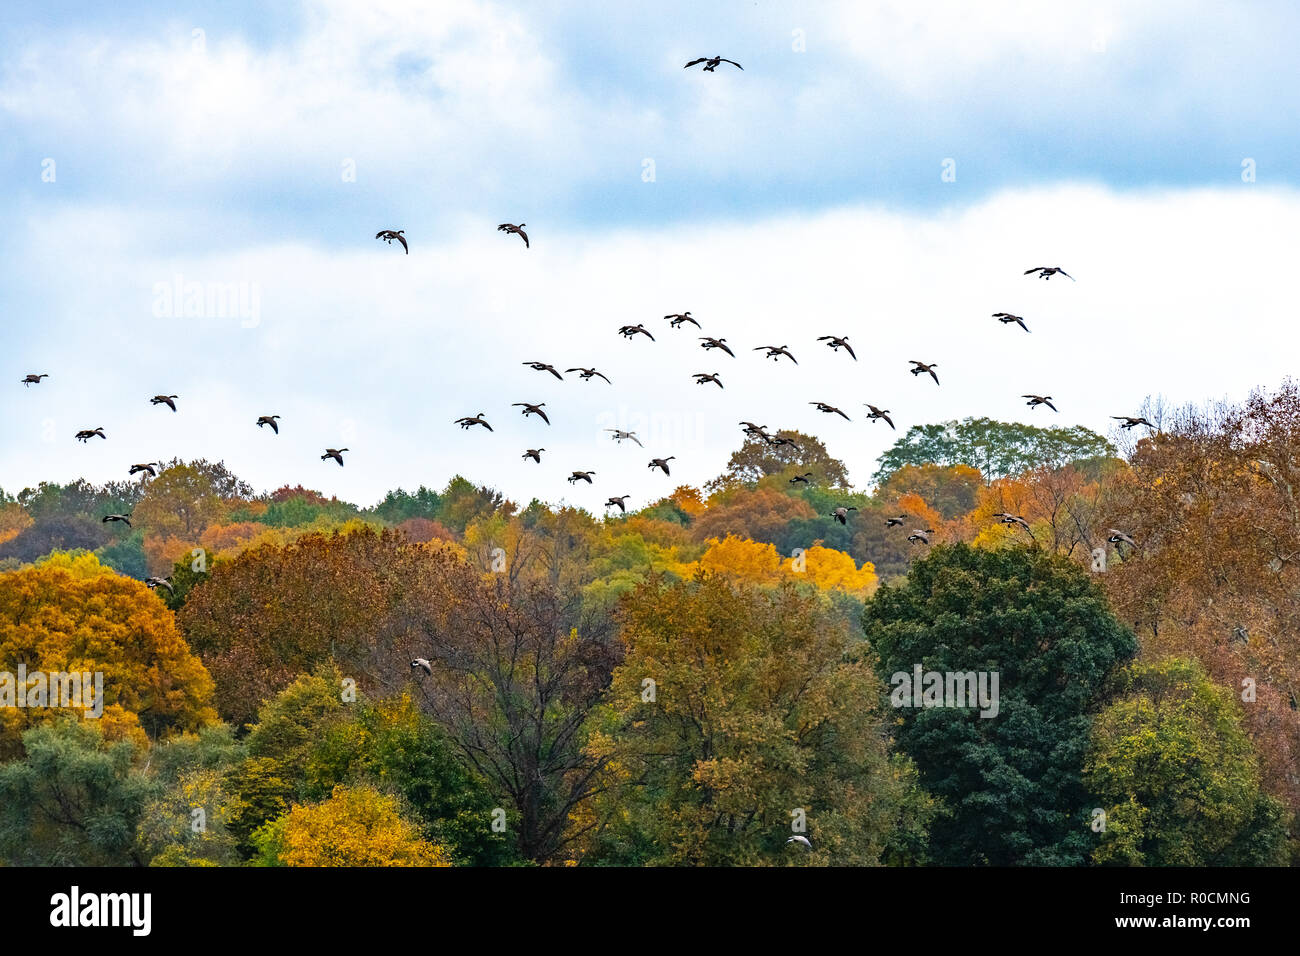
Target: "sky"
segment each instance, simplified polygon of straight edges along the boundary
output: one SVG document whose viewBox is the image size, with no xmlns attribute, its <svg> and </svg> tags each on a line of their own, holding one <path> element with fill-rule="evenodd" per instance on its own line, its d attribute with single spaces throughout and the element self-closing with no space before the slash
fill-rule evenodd
<svg viewBox="0 0 1300 956">
<path fill-rule="evenodd" d="M 1241 398 L 1290 374 L 1299 342 L 1292 302 L 1300 213 L 1299 8 L 1289 3 L 751 2 L 627 4 L 311 0 L 303 3 L 50 3 L 7 10 L 0 32 L 0 381 L 0 487 L 13 494 L 40 481 L 124 479 L 131 463 L 173 458 L 221 460 L 260 491 L 300 484 L 368 506 L 395 487 L 442 486 L 457 472 L 523 503 L 534 497 L 600 511 L 606 496 L 629 494 L 633 508 L 717 475 L 743 440 L 739 420 L 816 433 L 866 489 L 880 454 L 910 426 L 972 416 L 1110 430 L 1152 394 L 1175 403 Z M 521 363 L 596 367 L 613 381 L 556 380 Z M 707 74 L 682 63 L 714 54 L 741 62 Z M 545 402 L 553 424 L 523 418 L 513 402 Z M 699 334 L 726 337 L 737 358 L 699 349 Z M 1063 265 L 1078 281 L 1023 276 L 1037 265 Z M 890 409 L 899 430 L 863 418 L 865 402 Z M 452 420 L 482 411 L 495 431 L 457 429 Z M 942 385 L 908 373 L 910 359 L 936 363 Z M 688 309 L 704 327 L 672 329 L 661 316 Z M 404 229 L 411 251 L 373 239 L 379 229 Z M 1051 394 L 1060 412 L 1026 407 L 1022 393 Z M 799 364 L 763 359 L 763 345 L 787 345 Z M 816 339 L 847 334 L 858 361 Z M 624 341 L 618 326 L 641 323 L 656 337 Z M 610 440 L 613 428 L 635 429 L 645 448 Z M 990 317 L 1002 311 L 1024 315 L 1030 334 Z M 82 445 L 73 433 L 101 425 L 109 438 Z M 494 227 L 525 222 L 532 247 Z M 346 447 L 345 468 L 319 458 L 326 447 Z M 725 387 L 693 384 L 694 372 L 719 372 Z M 574 469 L 596 471 L 591 487 L 565 482 Z M 279 436 L 253 423 L 264 414 L 281 415 Z M 815 400 L 842 407 L 852 421 L 817 412 Z M 645 466 L 672 454 L 671 477 Z M 177 393 L 177 413 L 147 399 Z M 26 373 L 50 374 L 38 387 L 18 384 Z M 520 456 L 545 446 L 540 466 Z"/>
</svg>

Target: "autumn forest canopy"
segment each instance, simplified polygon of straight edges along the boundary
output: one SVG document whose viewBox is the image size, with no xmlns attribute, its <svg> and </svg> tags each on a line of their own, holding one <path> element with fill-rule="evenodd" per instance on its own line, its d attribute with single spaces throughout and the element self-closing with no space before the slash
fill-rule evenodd
<svg viewBox="0 0 1300 956">
<path fill-rule="evenodd" d="M 459 474 L 440 488 L 395 489 L 369 507 L 291 486 L 260 494 L 219 462 L 174 460 L 138 481 L 50 483 L 0 494 L 0 674 L 102 673 L 102 710 L 17 703 L 15 679 L 0 680 L 0 861 L 10 864 L 178 866 L 837 865 L 1283 865 L 1300 861 L 1300 598 L 1300 390 L 1290 380 L 1238 403 L 1140 410 L 1151 423 L 1105 437 L 1082 428 L 1042 428 L 978 418 L 911 427 L 879 460 L 870 491 L 853 488 L 844 465 L 815 436 L 783 431 L 790 445 L 748 436 L 717 478 L 625 512 L 516 501 Z M 950 700 L 963 674 L 980 695 Z"/>
</svg>

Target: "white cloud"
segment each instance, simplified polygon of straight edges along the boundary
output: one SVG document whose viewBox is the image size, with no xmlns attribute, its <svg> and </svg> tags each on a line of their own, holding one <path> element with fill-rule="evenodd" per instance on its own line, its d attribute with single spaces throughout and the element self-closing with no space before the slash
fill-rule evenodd
<svg viewBox="0 0 1300 956">
<path fill-rule="evenodd" d="M 1288 375 L 1300 338 L 1289 311 L 1290 277 L 1300 244 L 1287 225 L 1300 215 L 1300 194 L 1242 184 L 1234 189 L 1135 194 L 1071 185 L 1005 193 L 971 206 L 911 215 L 862 207 L 736 224 L 632 230 L 533 233 L 533 248 L 481 226 L 438 242 L 413 234 L 411 255 L 366 238 L 351 252 L 272 241 L 226 253 L 158 256 L 131 209 L 71 209 L 21 225 L 38 238 L 13 268 L 43 289 L 45 330 L 10 361 L 12 379 L 34 370 L 53 377 L 5 402 L 0 427 L 0 485 L 12 490 L 45 479 L 121 477 L 132 462 L 165 456 L 222 458 L 259 488 L 300 483 L 367 504 L 395 486 L 441 485 L 456 471 L 521 498 L 566 499 L 597 509 L 607 495 L 630 493 L 638 503 L 718 474 L 741 439 L 739 419 L 816 432 L 865 487 L 877 456 L 910 425 L 975 415 L 1045 424 L 1082 424 L 1102 432 L 1154 392 L 1182 401 L 1243 394 Z M 236 319 L 157 319 L 151 313 L 153 284 L 178 274 L 197 281 L 256 283 L 261 291 L 261 323 L 244 329 Z M 693 327 L 673 330 L 659 316 L 687 309 L 736 348 L 737 359 L 700 350 Z M 532 359 L 600 368 L 614 383 L 554 380 L 519 364 Z M 116 242 L 90 242 L 43 276 L 43 237 L 80 233 Z M 864 401 L 893 409 L 899 433 L 861 419 Z M 849 335 L 860 356 L 856 363 L 814 340 L 827 333 Z M 788 343 L 800 365 L 772 364 L 751 348 Z M 1031 266 L 1059 264 L 1079 279 L 1042 281 L 1020 274 Z M 451 419 L 484 410 L 497 431 L 459 431 Z M 602 427 L 637 428 L 648 447 L 613 444 Z M 86 448 L 71 441 L 72 431 L 101 424 L 111 439 Z M 520 417 L 515 401 L 546 402 L 554 425 Z M 907 373 L 912 358 L 938 363 L 942 387 Z M 1062 413 L 1025 408 L 1022 392 L 1051 393 Z M 623 341 L 615 329 L 643 321 L 658 341 Z M 158 391 L 181 394 L 179 415 L 147 405 Z M 677 455 L 671 480 L 645 468 L 650 456 Z M 317 459 L 325 446 L 351 447 L 345 469 Z M 563 480 L 572 469 L 596 469 L 597 484 L 572 488 Z M 258 414 L 283 414 L 279 438 L 253 427 Z M 996 310 L 1023 314 L 1033 334 L 991 319 Z M 717 370 L 727 388 L 693 385 L 691 373 Z M 844 407 L 854 422 L 817 413 L 811 400 Z M 525 447 L 548 448 L 541 467 L 519 458 Z M 40 440 L 46 418 L 57 422 L 53 443 Z"/>
</svg>

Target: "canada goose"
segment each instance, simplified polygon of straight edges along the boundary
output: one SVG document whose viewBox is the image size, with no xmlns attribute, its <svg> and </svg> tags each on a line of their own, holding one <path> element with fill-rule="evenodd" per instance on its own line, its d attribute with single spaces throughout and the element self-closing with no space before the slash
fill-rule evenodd
<svg viewBox="0 0 1300 956">
<path fill-rule="evenodd" d="M 766 436 L 766 426 L 762 426 L 748 421 L 742 421 L 737 424 L 745 426 L 744 430 L 746 434 L 753 436 Z"/>
<path fill-rule="evenodd" d="M 1077 281 L 1060 267 L 1036 267 L 1025 271 L 1023 275 L 1029 275 L 1035 273 L 1039 273 L 1039 278 L 1044 279 L 1049 279 L 1052 275 L 1057 274 L 1064 275 L 1073 281 Z"/>
<path fill-rule="evenodd" d="M 96 436 L 105 439 L 107 439 L 102 427 L 97 427 L 96 429 L 90 430 L 82 430 L 77 432 L 75 436 L 77 440 L 87 443 L 89 439 Z"/>
<path fill-rule="evenodd" d="M 48 373 L 36 374 L 27 374 L 23 380 L 21 380 L 25 387 L 29 387 L 32 384 L 39 384 L 44 377 L 49 377 Z"/>
<path fill-rule="evenodd" d="M 400 242 L 407 254 L 409 254 L 409 248 L 406 240 L 403 234 L 405 230 L 381 230 L 374 238 L 384 240 L 390 244 L 395 240 Z"/>
<path fill-rule="evenodd" d="M 847 519 L 849 511 L 857 511 L 856 507 L 851 507 L 839 506 L 832 511 L 829 516 L 837 520 L 843 525 L 847 525 Z"/>
<path fill-rule="evenodd" d="M 817 402 L 809 402 L 809 404 L 814 405 L 822 412 L 838 414 L 847 420 L 851 420 L 848 415 L 836 407 L 819 401 Z"/>
<path fill-rule="evenodd" d="M 276 415 L 263 415 L 258 418 L 256 423 L 259 428 L 265 425 L 272 427 L 274 433 L 278 434 L 278 426 L 277 419 L 282 416 Z"/>
<path fill-rule="evenodd" d="M 827 335 L 818 337 L 817 341 L 826 341 L 829 347 L 837 352 L 841 347 L 845 349 L 852 358 L 856 361 L 856 354 L 848 342 L 848 336 L 836 336 Z"/>
<path fill-rule="evenodd" d="M 621 326 L 618 333 L 630 340 L 637 334 L 643 334 L 652 341 L 655 341 L 654 337 L 649 331 L 645 329 L 643 324 L 638 324 L 634 326 L 628 325 Z"/>
<path fill-rule="evenodd" d="M 917 375 L 929 373 L 935 381 L 937 385 L 940 384 L 937 374 L 932 370 L 937 367 L 937 363 L 926 364 L 915 360 L 909 360 L 914 367 L 910 370 L 913 375 Z"/>
<path fill-rule="evenodd" d="M 1144 424 L 1151 428 L 1156 427 L 1144 417 L 1140 416 L 1111 416 L 1112 419 L 1124 422 L 1120 427 L 1124 429 L 1130 429 L 1138 425 Z"/>
<path fill-rule="evenodd" d="M 174 589 L 168 577 L 153 576 L 146 579 L 146 586 L 152 590 L 158 587 L 164 587 L 170 593 L 175 594 Z"/>
<path fill-rule="evenodd" d="M 157 395 L 150 399 L 152 405 L 166 404 L 174 413 L 176 410 L 175 399 L 179 397 L 176 395 Z"/>
<path fill-rule="evenodd" d="M 655 458 L 650 461 L 647 467 L 651 469 L 658 467 L 663 471 L 665 475 L 670 475 L 670 471 L 668 461 L 673 460 L 676 456 L 669 456 L 666 458 Z"/>
<path fill-rule="evenodd" d="M 589 484 L 593 484 L 591 477 L 596 472 L 592 471 L 573 471 L 571 475 L 566 479 L 570 484 L 574 484 L 579 480 L 584 480 Z"/>
<path fill-rule="evenodd" d="M 893 429 L 897 430 L 890 416 L 890 410 L 886 409 L 882 410 L 868 403 L 864 403 L 869 410 L 868 418 L 873 421 L 878 419 L 883 420 Z"/>
<path fill-rule="evenodd" d="M 789 446 L 795 449 L 796 452 L 801 451 L 800 447 L 794 440 L 787 437 L 775 436 L 764 436 L 770 446 L 776 447 L 783 446 Z"/>
<path fill-rule="evenodd" d="M 809 479 L 815 474 L 809 471 L 808 473 L 798 474 L 792 477 L 788 480 L 790 484 L 803 483 L 810 483 Z"/>
<path fill-rule="evenodd" d="M 889 528 L 897 526 L 901 526 L 906 522 L 907 515 L 905 514 L 896 517 L 886 518 L 885 528 Z"/>
<path fill-rule="evenodd" d="M 319 457 L 323 460 L 333 458 L 341 468 L 344 464 L 342 456 L 342 452 L 348 451 L 348 448 L 337 449 L 327 448 L 325 454 Z"/>
<path fill-rule="evenodd" d="M 798 364 L 792 354 L 788 351 L 787 347 L 784 345 L 779 347 L 765 346 L 753 348 L 757 351 L 767 350 L 764 357 L 770 358 L 774 361 L 779 361 L 779 358 L 783 355 L 791 360 L 794 364 Z"/>
<path fill-rule="evenodd" d="M 724 388 L 723 384 L 720 380 L 718 373 L 709 374 L 703 373 L 694 373 L 693 377 L 696 384 L 704 384 L 711 383 L 715 384 L 720 388 Z"/>
<path fill-rule="evenodd" d="M 522 414 L 526 417 L 532 415 L 537 415 L 550 426 L 549 417 L 541 410 L 545 403 L 534 404 L 526 403 L 512 403 L 512 407 L 524 407 Z"/>
<path fill-rule="evenodd" d="M 463 429 L 467 430 L 475 425 L 480 425 L 493 432 L 492 426 L 485 420 L 483 412 L 479 412 L 476 416 L 469 416 L 456 419 L 455 423 L 460 425 Z"/>
<path fill-rule="evenodd" d="M 808 838 L 802 835 L 795 835 L 787 839 L 786 844 L 795 843 L 805 847 L 809 850 L 812 850 L 812 846 Z"/>
<path fill-rule="evenodd" d="M 626 513 L 625 503 L 629 495 L 625 495 L 621 496 L 611 496 L 606 502 L 605 507 L 618 506 L 621 512 Z"/>
<path fill-rule="evenodd" d="M 1112 528 L 1108 529 L 1109 535 L 1107 539 L 1108 542 L 1117 546 L 1117 551 L 1120 543 L 1126 544 L 1135 550 L 1138 548 L 1134 539 L 1128 534 Z"/>
<path fill-rule="evenodd" d="M 551 364 L 534 361 L 526 361 L 521 364 L 529 366 L 534 370 L 545 371 L 549 372 L 563 382 L 563 376 Z"/>
<path fill-rule="evenodd" d="M 1057 411 L 1056 407 L 1052 404 L 1051 400 L 1052 396 L 1043 396 L 1028 394 L 1020 396 L 1031 400 L 1025 404 L 1032 408 L 1041 405 L 1045 405 L 1055 411 Z"/>
<path fill-rule="evenodd" d="M 910 542 L 919 542 L 929 546 L 930 542 L 929 535 L 934 533 L 932 529 L 916 529 L 906 538 Z"/>
<path fill-rule="evenodd" d="M 527 249 L 530 247 L 528 236 L 524 230 L 525 223 L 521 223 L 517 225 L 506 223 L 498 225 L 498 230 L 506 233 L 519 235 L 525 243 Z"/>
<path fill-rule="evenodd" d="M 564 370 L 567 372 L 579 371 L 581 380 L 590 380 L 592 377 L 597 376 L 612 384 L 608 377 L 592 368 L 579 368 L 571 368 Z"/>
<path fill-rule="evenodd" d="M 640 447 L 644 447 L 637 436 L 635 432 L 622 430 L 614 428 L 606 428 L 605 431 L 613 433 L 612 437 L 616 442 L 621 444 L 622 440 L 629 439 L 635 442 Z"/>
<path fill-rule="evenodd" d="M 411 661 L 410 666 L 413 670 L 423 670 L 427 675 L 432 676 L 433 674 L 431 663 L 428 659 L 422 658 L 416 658 Z"/>
<path fill-rule="evenodd" d="M 149 478 L 156 477 L 157 473 L 156 469 L 162 467 L 159 461 L 154 463 L 144 463 L 132 465 L 129 470 L 129 475 L 133 476 L 138 473 L 147 473 Z"/>
<path fill-rule="evenodd" d="M 520 457 L 533 459 L 535 462 L 540 463 L 541 461 L 540 452 L 547 450 L 543 448 L 539 448 L 537 449 L 527 449 L 523 456 Z"/>
<path fill-rule="evenodd" d="M 700 337 L 700 339 L 703 343 L 701 347 L 707 350 L 712 349 L 720 349 L 735 358 L 734 352 L 726 345 L 726 338 Z"/>
<path fill-rule="evenodd" d="M 743 71 L 743 67 L 734 61 L 718 56 L 710 57 L 698 58 L 687 63 L 683 68 L 687 68 L 701 63 L 705 64 L 703 68 L 703 72 L 714 72 L 720 64 L 724 62 L 732 64 Z"/>
<path fill-rule="evenodd" d="M 683 313 L 666 315 L 663 318 L 670 321 L 671 327 L 676 328 L 680 327 L 683 323 L 688 322 L 695 324 L 697 328 L 701 327 L 697 320 L 693 318 L 689 310 Z"/>
<path fill-rule="evenodd" d="M 1000 524 L 1009 525 L 1017 525 L 1032 534 L 1029 524 L 1023 517 L 1009 513 L 995 513 L 993 517 L 999 519 Z"/>
<path fill-rule="evenodd" d="M 106 515 L 101 518 L 101 523 L 106 523 L 121 522 L 126 524 L 128 528 L 132 527 L 130 520 L 130 512 L 125 514 L 112 514 Z"/>
<path fill-rule="evenodd" d="M 1008 313 L 1002 312 L 992 314 L 992 317 L 997 318 L 1001 323 L 1006 324 L 1014 322 L 1021 326 L 1027 333 L 1029 331 L 1022 317 Z"/>
</svg>

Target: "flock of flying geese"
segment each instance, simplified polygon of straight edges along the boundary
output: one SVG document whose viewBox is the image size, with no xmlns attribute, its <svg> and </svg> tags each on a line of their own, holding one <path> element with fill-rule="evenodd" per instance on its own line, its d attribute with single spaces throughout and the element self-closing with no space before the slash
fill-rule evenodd
<svg viewBox="0 0 1300 956">
<path fill-rule="evenodd" d="M 570 367 L 562 372 L 552 364 L 539 361 L 524 361 L 524 365 L 564 381 L 564 375 L 576 373 L 583 382 L 599 378 L 612 385 L 611 379 L 594 367 Z M 774 447 L 789 446 L 801 451 L 794 440 L 769 432 L 764 426 L 742 420 L 744 434 Z M 787 344 L 755 346 L 752 350 L 777 363 L 786 358 L 796 366 L 798 362 Z M 837 353 L 842 349 L 855 363 L 858 359 L 846 335 L 823 335 L 816 338 Z M 719 351 L 736 358 L 725 337 L 699 335 L 700 347 L 706 352 Z M 703 64 L 703 72 L 714 72 L 723 62 L 743 70 L 738 62 L 719 56 L 692 59 L 684 68 Z M 662 316 L 674 330 L 688 323 L 703 331 L 701 324 L 689 310 Z M 459 418 L 453 422 L 466 431 L 476 426 L 493 431 L 483 411 Z M 404 230 L 382 229 L 374 237 L 389 244 L 398 242 L 409 256 L 409 244 Z M 617 333 L 629 341 L 641 336 L 656 342 L 656 338 L 642 323 L 621 326 Z M 515 402 L 525 418 L 534 416 L 551 425 L 544 403 Z M 1077 281 L 1060 266 L 1039 266 L 1024 271 L 1046 281 L 1057 275 Z M 155 477 L 162 466 L 160 461 L 132 464 L 129 475 L 140 474 L 142 481 Z M 937 364 L 909 359 L 913 376 L 929 375 L 938 387 Z M 891 411 L 865 402 L 869 422 L 882 420 L 894 430 Z M 530 241 L 524 224 L 502 223 L 496 229 L 507 235 L 517 235 L 529 249 Z M 694 383 L 725 388 L 719 371 L 693 373 Z M 994 516 L 1003 524 L 1018 526 L 1033 536 L 1028 523 L 1022 516 L 1002 512 Z M 1125 430 L 1141 425 L 1156 429 L 1145 417 L 1112 416 Z M 1024 317 L 1000 311 L 991 316 L 1004 325 L 1014 323 L 1029 333 Z M 1030 409 L 1043 405 L 1057 412 L 1050 395 L 1024 394 Z M 107 439 L 103 426 L 76 432 L 75 439 L 86 444 L 93 437 Z M 260 428 L 267 426 L 278 436 L 280 414 L 260 415 L 255 424 Z M 178 395 L 159 394 L 149 399 L 152 405 L 165 405 L 176 413 Z M 615 442 L 631 441 L 644 448 L 635 432 L 609 428 Z M 647 466 L 669 476 L 671 456 L 651 458 Z M 1108 542 L 1137 548 L 1131 536 L 1112 528 Z M 332 460 L 343 468 L 345 448 L 326 448 L 320 460 Z M 907 541 L 929 545 L 933 529 L 913 529 Z M 574 470 L 567 479 L 570 485 L 582 480 L 592 485 L 595 470 Z M 838 506 L 827 516 L 845 526 L 854 507 Z M 809 402 L 822 412 L 851 419 L 844 410 L 821 401 Z M 604 506 L 625 512 L 628 495 L 609 497 Z M 30 374 L 20 381 L 26 387 L 41 384 L 49 373 Z M 540 464 L 544 447 L 526 449 L 521 457 Z M 103 523 L 122 522 L 130 527 L 130 513 L 105 515 Z M 815 474 L 806 471 L 789 479 L 791 484 L 810 483 Z M 886 528 L 905 526 L 907 514 L 887 519 Z M 161 586 L 172 589 L 167 579 L 154 577 L 146 582 L 151 588 Z M 416 660 L 411 667 L 428 670 L 428 663 Z"/>
</svg>

